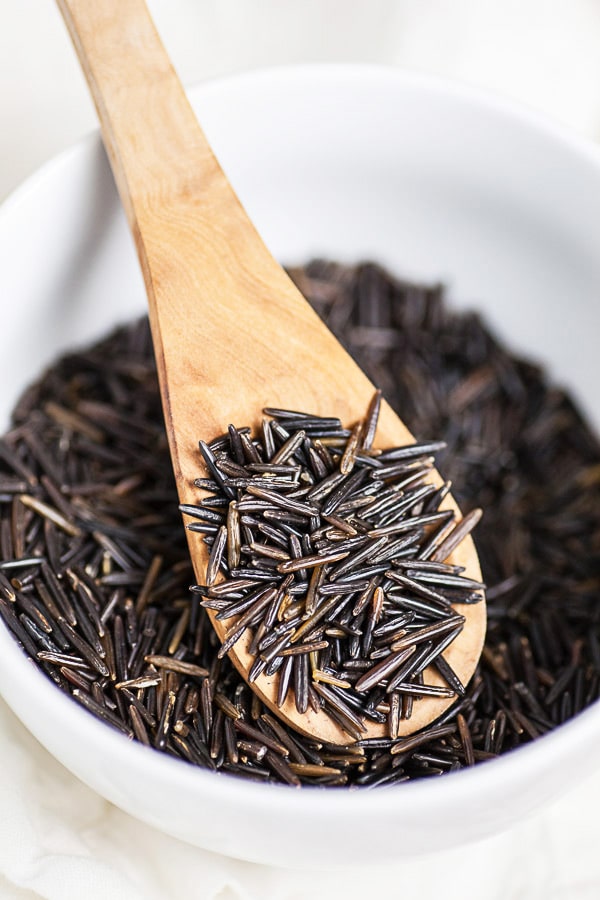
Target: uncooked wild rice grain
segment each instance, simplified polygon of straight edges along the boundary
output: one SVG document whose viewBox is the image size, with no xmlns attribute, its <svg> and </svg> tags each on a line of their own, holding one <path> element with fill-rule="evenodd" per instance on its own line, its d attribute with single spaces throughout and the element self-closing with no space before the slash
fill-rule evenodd
<svg viewBox="0 0 600 900">
<path fill-rule="evenodd" d="M 373 264 L 351 267 L 320 261 L 290 272 L 311 303 L 419 439 L 437 438 L 429 448 L 464 513 L 482 506 L 486 511 L 477 531 L 477 546 L 487 588 L 488 630 L 483 657 L 472 681 L 442 717 L 419 734 L 396 739 L 398 723 L 419 699 L 394 688 L 372 704 L 389 706 L 388 738 L 359 740 L 342 748 L 319 744 L 290 731 L 264 708 L 223 657 L 201 604 L 204 594 L 188 590 L 194 581 L 176 501 L 147 321 L 122 328 L 94 347 L 66 356 L 25 392 L 14 412 L 11 428 L 0 443 L 0 616 L 24 651 L 54 683 L 90 712 L 126 736 L 198 767 L 264 782 L 372 787 L 439 775 L 483 762 L 541 737 L 597 699 L 600 688 L 600 446 L 569 396 L 550 382 L 542 369 L 503 348 L 476 314 L 451 311 L 440 288 L 398 281 Z M 358 556 L 361 534 L 347 525 L 349 511 L 360 521 L 362 499 L 345 497 L 342 483 L 369 457 L 373 428 L 364 428 L 362 450 L 345 429 L 344 472 L 336 478 L 336 450 L 328 443 L 340 422 L 299 421 L 269 409 L 276 422 L 262 424 L 261 439 L 270 456 L 281 453 L 266 471 L 247 431 L 208 448 L 208 460 L 230 446 L 234 465 L 274 479 L 291 476 L 302 444 L 287 443 L 289 430 L 303 430 L 312 443 L 305 459 L 316 474 L 320 488 L 300 495 L 266 513 L 255 544 L 270 544 L 294 560 L 311 555 L 301 535 L 318 499 L 326 526 Z M 221 505 L 205 506 L 194 529 L 217 540 L 227 530 L 227 549 L 215 548 L 214 568 L 226 564 L 247 587 L 249 572 L 239 561 L 259 511 L 281 493 L 280 483 L 266 496 L 253 495 L 229 519 Z M 421 494 L 422 518 L 440 537 L 415 561 L 394 571 L 433 592 L 416 596 L 413 612 L 450 605 L 458 590 L 451 573 L 435 566 L 451 531 L 435 513 L 440 497 Z M 358 598 L 351 568 L 338 577 L 351 597 L 346 614 L 333 610 L 347 595 L 325 597 L 338 619 L 314 624 L 335 651 L 336 642 L 352 640 L 352 616 L 372 614 L 375 599 L 368 583 Z M 338 717 L 351 728 L 352 705 L 341 706 L 347 684 L 356 684 L 377 662 L 358 657 L 347 662 L 344 679 L 332 675 L 322 659 L 308 702 L 326 692 Z M 371 640 L 402 655 L 402 612 L 395 622 L 373 623 Z M 279 656 L 281 680 L 306 692 L 305 654 Z M 269 622 L 293 622 L 300 597 L 294 589 L 270 601 Z M 408 480 L 416 473 L 409 454 L 378 457 L 390 477 Z M 212 492 L 223 490 L 223 474 L 209 465 L 209 475 L 197 483 Z M 411 538 L 393 523 L 373 530 L 401 542 Z M 270 587 L 269 579 L 255 578 L 253 603 Z M 270 573 L 284 560 L 262 555 L 261 568 Z M 402 686 L 410 656 L 389 678 Z M 215 596 L 214 609 L 225 610 L 231 595 Z M 248 475 L 231 468 L 226 477 L 246 483 Z M 428 655 L 427 635 L 413 655 Z M 305 631 L 296 644 L 318 639 Z M 423 489 L 418 472 L 409 489 Z M 317 569 L 305 567 L 307 586 Z"/>
</svg>

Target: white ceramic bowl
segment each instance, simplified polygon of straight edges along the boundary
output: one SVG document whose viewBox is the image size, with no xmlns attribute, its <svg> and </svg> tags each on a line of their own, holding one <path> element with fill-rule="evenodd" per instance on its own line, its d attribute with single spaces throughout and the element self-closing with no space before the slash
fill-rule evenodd
<svg viewBox="0 0 600 900">
<path fill-rule="evenodd" d="M 572 387 L 593 422 L 600 423 L 597 346 L 600 329 L 600 164 L 597 153 L 535 116 L 471 91 L 392 70 L 366 67 L 312 67 L 265 71 L 202 86 L 191 92 L 192 101 L 215 149 L 267 243 L 283 262 L 302 262 L 316 253 L 344 260 L 379 259 L 401 275 L 446 281 L 455 300 L 478 306 L 512 345 L 549 363 L 555 375 Z M 40 674 L 0 627 L 0 692 L 33 734 L 72 772 L 122 809 L 175 836 L 212 850 L 251 860 L 282 865 L 325 865 L 388 860 L 482 837 L 517 820 L 597 765 L 593 749 L 600 738 L 600 706 L 596 705 L 550 735 L 499 760 L 452 776 L 369 791 L 292 789 L 259 785 L 199 770 L 132 743 L 88 715 Z M 4 419 L 22 387 L 60 351 L 96 336 L 144 309 L 144 294 L 135 256 L 98 136 L 93 136 L 44 167 L 7 202 L 0 213 L 0 290 L 3 324 L 0 334 L 0 412 Z"/>
</svg>

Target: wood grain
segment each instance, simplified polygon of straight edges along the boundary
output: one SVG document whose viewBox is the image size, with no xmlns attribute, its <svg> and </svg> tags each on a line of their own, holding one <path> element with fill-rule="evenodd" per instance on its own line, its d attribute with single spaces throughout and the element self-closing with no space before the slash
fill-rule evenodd
<svg viewBox="0 0 600 900">
<path fill-rule="evenodd" d="M 374 387 L 322 323 L 263 244 L 208 145 L 142 0 L 58 0 L 95 102 L 109 159 L 136 245 L 148 296 L 149 312 L 169 444 L 181 503 L 198 502 L 193 480 L 203 473 L 196 442 L 224 432 L 229 423 L 258 425 L 263 406 L 285 407 L 338 417 L 350 424 L 363 416 Z M 262 675 L 253 686 L 270 708 L 299 731 L 336 743 L 348 743 L 348 736 L 323 713 L 299 715 L 290 701 L 280 711 L 275 703 L 277 679 Z M 467 618 L 464 630 L 445 654 L 464 684 L 470 679 L 482 649 L 486 623 L 485 604 L 461 608 Z M 376 444 L 382 447 L 411 442 L 413 437 L 387 404 L 383 404 Z M 419 729 L 442 713 L 451 701 L 427 699 L 415 704 L 413 716 L 401 724 L 402 735 Z M 450 560 L 466 567 L 468 577 L 480 579 L 479 564 L 472 540 L 466 539 Z M 203 582 L 207 553 L 198 535 L 187 534 L 197 579 Z M 243 638 L 229 654 L 243 677 L 251 665 Z M 369 724 L 368 736 L 380 736 L 383 727 Z M 220 639 L 225 627 L 212 617 Z M 441 683 L 434 673 L 428 673 L 429 682 Z M 444 505 L 455 506 L 450 497 Z"/>
</svg>

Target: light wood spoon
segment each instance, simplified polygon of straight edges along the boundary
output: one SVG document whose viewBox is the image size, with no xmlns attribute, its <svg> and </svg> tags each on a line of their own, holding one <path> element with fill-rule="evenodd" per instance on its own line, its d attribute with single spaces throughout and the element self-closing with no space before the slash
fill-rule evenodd
<svg viewBox="0 0 600 900">
<path fill-rule="evenodd" d="M 150 319 L 167 431 L 180 502 L 198 503 L 194 479 L 203 474 L 197 439 L 210 439 L 225 431 L 229 423 L 257 426 L 264 406 L 303 410 L 353 423 L 362 417 L 375 388 L 323 324 L 264 245 L 210 149 L 142 0 L 58 0 L 95 102 L 109 159 L 135 241 L 147 291 Z M 323 712 L 298 713 L 290 697 L 282 708 L 276 707 L 277 678 L 261 675 L 251 687 L 277 715 L 300 732 L 337 744 L 348 744 L 349 736 Z M 482 650 L 486 624 L 485 603 L 462 607 L 466 620 L 463 631 L 444 654 L 464 684 L 471 678 Z M 414 438 L 386 403 L 382 405 L 377 443 L 383 447 L 412 443 Z M 401 721 L 400 735 L 417 731 L 439 716 L 453 700 L 428 697 L 415 705 L 411 719 Z M 479 580 L 481 575 L 474 545 L 467 537 L 448 561 L 466 567 L 465 576 Z M 199 535 L 189 534 L 189 546 L 197 579 L 203 583 L 208 553 Z M 250 638 L 241 638 L 229 654 L 244 679 L 252 663 L 247 650 Z M 385 726 L 367 722 L 365 737 L 384 736 Z M 226 627 L 212 616 L 212 622 L 221 641 Z M 442 684 L 434 672 L 428 673 L 428 682 Z M 444 506 L 457 509 L 448 497 Z"/>
</svg>

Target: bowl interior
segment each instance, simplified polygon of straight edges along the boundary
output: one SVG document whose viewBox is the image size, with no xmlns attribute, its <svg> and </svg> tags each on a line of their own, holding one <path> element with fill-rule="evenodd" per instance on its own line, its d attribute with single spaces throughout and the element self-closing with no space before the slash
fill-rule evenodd
<svg viewBox="0 0 600 900">
<path fill-rule="evenodd" d="M 462 89 L 378 68 L 317 67 L 257 73 L 203 86 L 190 92 L 193 104 L 217 154 L 272 252 L 285 263 L 300 263 L 317 254 L 345 261 L 377 259 L 402 276 L 446 283 L 456 305 L 476 306 L 512 346 L 549 365 L 555 376 L 570 387 L 596 426 L 600 424 L 596 345 L 600 324 L 600 258 L 593 238 L 600 232 L 600 164 L 592 152 L 534 117 Z M 549 738 L 489 767 L 431 784 L 403 785 L 403 814 L 388 790 L 361 797 L 262 789 L 195 771 L 131 745 L 88 717 L 27 664 L 2 627 L 0 631 L 0 691 L 37 737 L 81 778 L 132 813 L 184 839 L 249 859 L 292 864 L 296 858 L 291 839 L 278 838 L 279 822 L 313 849 L 313 862 L 352 860 L 352 832 L 358 814 L 380 824 L 367 839 L 382 859 L 398 855 L 397 836 L 412 828 L 401 852 L 415 852 L 429 827 L 429 848 L 446 838 L 455 797 L 473 816 L 457 840 L 474 838 L 519 816 L 557 788 L 560 760 L 579 742 L 600 730 L 600 715 L 595 708 Z M 135 255 L 99 138 L 94 136 L 43 168 L 0 211 L 0 284 L 5 326 L 0 332 L 0 414 L 5 422 L 21 389 L 61 351 L 87 341 L 145 309 L 144 290 Z M 227 826 L 227 815 L 251 816 L 259 800 L 258 820 L 272 844 Z M 78 746 L 69 749 L 52 724 L 58 714 Z M 326 859 L 318 845 L 331 828 L 340 830 Z M 44 695 L 45 712 L 33 715 L 26 699 Z M 328 828 L 307 831 L 317 811 L 327 815 Z M 198 819 L 198 803 L 212 819 L 209 828 Z M 432 829 L 425 815 L 435 809 L 440 822 Z M 151 778 L 158 787 L 152 799 L 145 788 Z M 489 812 L 494 796 L 505 812 Z M 173 791 L 187 798 L 178 804 Z"/>
</svg>

